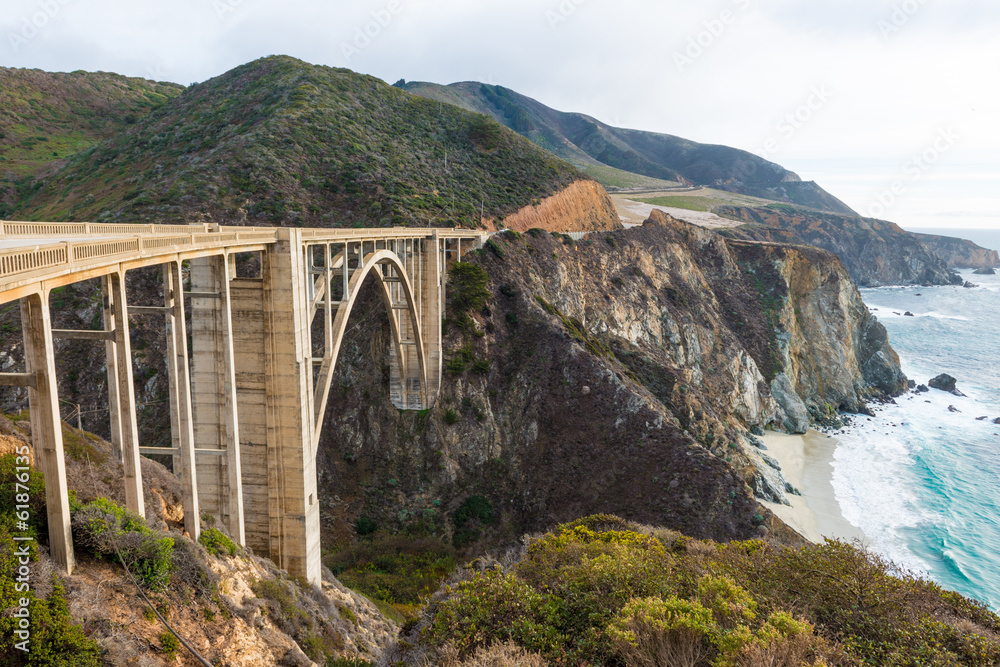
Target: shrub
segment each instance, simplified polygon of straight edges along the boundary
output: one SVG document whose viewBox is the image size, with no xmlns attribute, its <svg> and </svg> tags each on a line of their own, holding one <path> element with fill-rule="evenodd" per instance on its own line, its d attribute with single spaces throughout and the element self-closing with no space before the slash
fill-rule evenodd
<svg viewBox="0 0 1000 667">
<path fill-rule="evenodd" d="M 449 425 L 455 425 L 459 420 L 459 414 L 454 410 L 449 408 L 444 410 L 443 418 L 444 422 Z"/>
<path fill-rule="evenodd" d="M 478 360 L 474 361 L 471 369 L 473 373 L 481 375 L 488 374 L 490 369 L 490 365 L 488 360 Z"/>
<path fill-rule="evenodd" d="M 238 548 L 237 544 L 217 528 L 207 528 L 200 533 L 199 540 L 212 555 L 217 556 L 228 555 L 230 558 L 236 555 Z"/>
<path fill-rule="evenodd" d="M 433 537 L 410 538 L 402 535 L 380 535 L 375 538 L 347 545 L 325 558 L 324 562 L 345 585 L 371 598 L 393 606 L 405 617 L 413 616 L 417 607 L 433 594 L 444 580 L 456 567 L 455 550 L 441 538 Z M 342 607 L 341 615 L 356 621 L 348 608 Z"/>
<path fill-rule="evenodd" d="M 493 506 L 487 498 L 479 495 L 474 495 L 467 498 L 463 503 L 452 515 L 452 522 L 455 527 L 453 542 L 456 548 L 463 548 L 478 540 L 481 534 L 478 526 L 485 525 L 490 525 L 494 522 L 495 514 Z"/>
<path fill-rule="evenodd" d="M 607 665 L 710 664 L 716 667 L 748 667 L 839 664 L 860 665 L 1000 665 L 1000 619 L 983 606 L 901 570 L 877 556 L 838 541 L 798 548 L 778 547 L 759 540 L 723 544 L 693 540 L 668 530 L 640 527 L 610 515 L 598 515 L 563 525 L 529 544 L 526 555 L 509 574 L 494 572 L 460 584 L 434 615 L 424 638 L 434 646 L 455 645 L 463 658 L 496 642 L 512 642 L 554 663 Z"/>
<path fill-rule="evenodd" d="M 374 520 L 368 517 L 359 517 L 354 523 L 355 533 L 359 536 L 367 536 L 375 533 L 378 529 L 378 523 Z"/>
<path fill-rule="evenodd" d="M 159 636 L 160 646 L 160 651 L 165 654 L 166 659 L 169 661 L 173 661 L 176 657 L 176 653 L 180 645 L 179 640 L 170 631 L 165 631 Z"/>
<path fill-rule="evenodd" d="M 140 516 L 105 498 L 99 498 L 85 506 L 73 515 L 74 534 L 82 546 L 89 549 L 98 557 L 113 556 L 126 566 L 139 582 L 151 590 L 163 590 L 170 581 L 170 575 L 173 569 L 173 557 L 174 539 L 160 535 L 151 530 Z"/>
<path fill-rule="evenodd" d="M 719 634 L 711 612 L 696 601 L 685 601 L 672 596 L 665 599 L 657 597 L 633 600 L 623 608 L 608 627 L 608 633 L 627 664 L 639 667 L 658 667 L 662 665 L 674 665 L 678 667 L 694 667 L 707 657 L 710 639 Z"/>
<path fill-rule="evenodd" d="M 423 632 L 423 637 L 433 645 L 452 644 L 462 658 L 497 642 L 511 641 L 521 646 L 544 654 L 557 651 L 565 640 L 554 627 L 554 614 L 557 601 L 546 595 L 538 593 L 511 574 L 492 571 L 475 575 L 471 580 L 460 583 L 456 589 L 448 588 L 453 595 L 441 603 L 432 622 Z"/>
</svg>

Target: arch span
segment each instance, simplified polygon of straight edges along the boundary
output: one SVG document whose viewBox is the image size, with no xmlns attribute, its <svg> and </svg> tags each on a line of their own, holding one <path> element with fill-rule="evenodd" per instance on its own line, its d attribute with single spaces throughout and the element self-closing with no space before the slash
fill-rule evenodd
<svg viewBox="0 0 1000 667">
<path fill-rule="evenodd" d="M 332 322 L 332 347 L 323 361 L 317 382 L 314 406 L 315 415 L 314 448 L 318 443 L 334 373 L 349 319 L 364 281 L 371 273 L 378 279 L 381 297 L 389 318 L 393 342 L 403 389 L 402 393 L 403 409 L 425 409 L 430 401 L 428 386 L 428 366 L 425 346 L 414 287 L 402 260 L 396 253 L 389 250 L 378 250 L 363 257 L 360 267 L 354 270 L 346 287 L 347 299 L 340 302 Z M 407 386 L 414 381 L 419 382 L 419 405 L 407 405 Z M 398 284 L 403 302 L 393 303 L 392 284 Z M 405 319 L 401 322 L 395 314 L 403 310 Z M 338 255 L 334 262 L 344 261 L 343 255 Z M 411 362 L 415 355 L 415 366 Z"/>
</svg>

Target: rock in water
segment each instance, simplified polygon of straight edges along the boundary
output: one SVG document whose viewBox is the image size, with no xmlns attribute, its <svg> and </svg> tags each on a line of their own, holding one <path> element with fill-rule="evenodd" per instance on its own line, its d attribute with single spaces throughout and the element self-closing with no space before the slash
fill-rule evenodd
<svg viewBox="0 0 1000 667">
<path fill-rule="evenodd" d="M 996 275 L 996 270 L 993 268 L 979 268 L 981 269 L 976 269 L 973 273 L 977 275 Z"/>
<path fill-rule="evenodd" d="M 915 390 L 915 393 L 925 393 L 929 392 L 929 388 L 925 385 L 921 384 L 922 385 L 917 386 Z"/>
<path fill-rule="evenodd" d="M 1000 425 L 1000 418 L 997 418 L 993 420 L 994 425 L 995 424 Z"/>
<path fill-rule="evenodd" d="M 978 287 L 979 286 L 966 280 L 963 286 L 965 288 L 969 288 L 969 289 Z"/>
<path fill-rule="evenodd" d="M 944 391 L 951 392 L 955 390 L 957 381 L 955 378 L 947 374 L 942 374 L 932 379 L 928 383 L 930 387 Z"/>
<path fill-rule="evenodd" d="M 961 413 L 961 410 L 960 410 L 954 406 L 948 406 L 948 411 L 954 413 Z"/>
<path fill-rule="evenodd" d="M 915 317 L 915 316 L 912 312 L 906 311 L 904 314 L 905 317 Z"/>
</svg>

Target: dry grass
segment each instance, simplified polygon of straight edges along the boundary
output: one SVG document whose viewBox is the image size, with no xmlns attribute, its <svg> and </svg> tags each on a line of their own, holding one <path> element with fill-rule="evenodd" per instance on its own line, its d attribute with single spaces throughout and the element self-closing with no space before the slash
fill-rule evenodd
<svg viewBox="0 0 1000 667">
<path fill-rule="evenodd" d="M 459 661 L 456 651 L 447 649 L 439 656 L 437 664 L 441 667 L 547 667 L 549 663 L 540 656 L 511 643 L 494 644 L 488 648 L 481 648 L 472 656 L 464 661 Z"/>
<path fill-rule="evenodd" d="M 636 644 L 623 644 L 620 648 L 626 663 L 631 667 L 696 667 L 705 662 L 709 653 L 703 633 L 689 628 L 679 627 L 666 632 L 641 622 L 633 622 L 631 627 L 636 639 Z"/>
</svg>

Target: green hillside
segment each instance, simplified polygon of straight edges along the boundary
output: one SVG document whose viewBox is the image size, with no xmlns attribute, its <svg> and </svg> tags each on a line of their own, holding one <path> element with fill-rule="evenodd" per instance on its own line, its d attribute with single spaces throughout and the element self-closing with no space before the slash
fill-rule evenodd
<svg viewBox="0 0 1000 667">
<path fill-rule="evenodd" d="M 53 162 L 91 146 L 125 128 L 181 92 L 183 87 L 175 84 L 161 83 L 102 72 L 50 73 L 36 70 L 0 68 L 0 174 L 10 172 L 16 178 L 41 172 Z"/>
<path fill-rule="evenodd" d="M 49 73 L 38 70 L 0 68 L 0 218 L 8 217 L 19 194 L 37 176 L 54 171 L 64 164 L 66 159 L 129 127 L 180 93 L 184 87 L 175 84 L 161 83 L 102 72 Z"/>
<path fill-rule="evenodd" d="M 415 94 L 485 113 L 546 149 L 593 175 L 611 189 L 623 185 L 620 173 L 606 173 L 588 168 L 598 165 L 655 179 L 692 185 L 701 185 L 829 212 L 854 215 L 852 210 L 813 182 L 804 182 L 794 173 L 748 152 L 724 146 L 702 144 L 670 135 L 612 127 L 584 114 L 560 112 L 506 88 L 473 82 L 454 83 L 448 86 L 422 82 L 399 82 L 399 86 Z"/>
<path fill-rule="evenodd" d="M 23 192 L 13 214 L 22 219 L 175 222 L 205 219 L 228 224 L 273 224 L 319 226 L 440 225 L 478 226 L 482 209 L 489 216 L 503 216 L 587 176 L 487 117 L 403 92 L 374 78 L 339 69 L 311 65 L 289 57 L 277 56 L 255 61 L 185 90 L 181 95 L 123 133 L 70 159 L 65 168 Z"/>
</svg>

